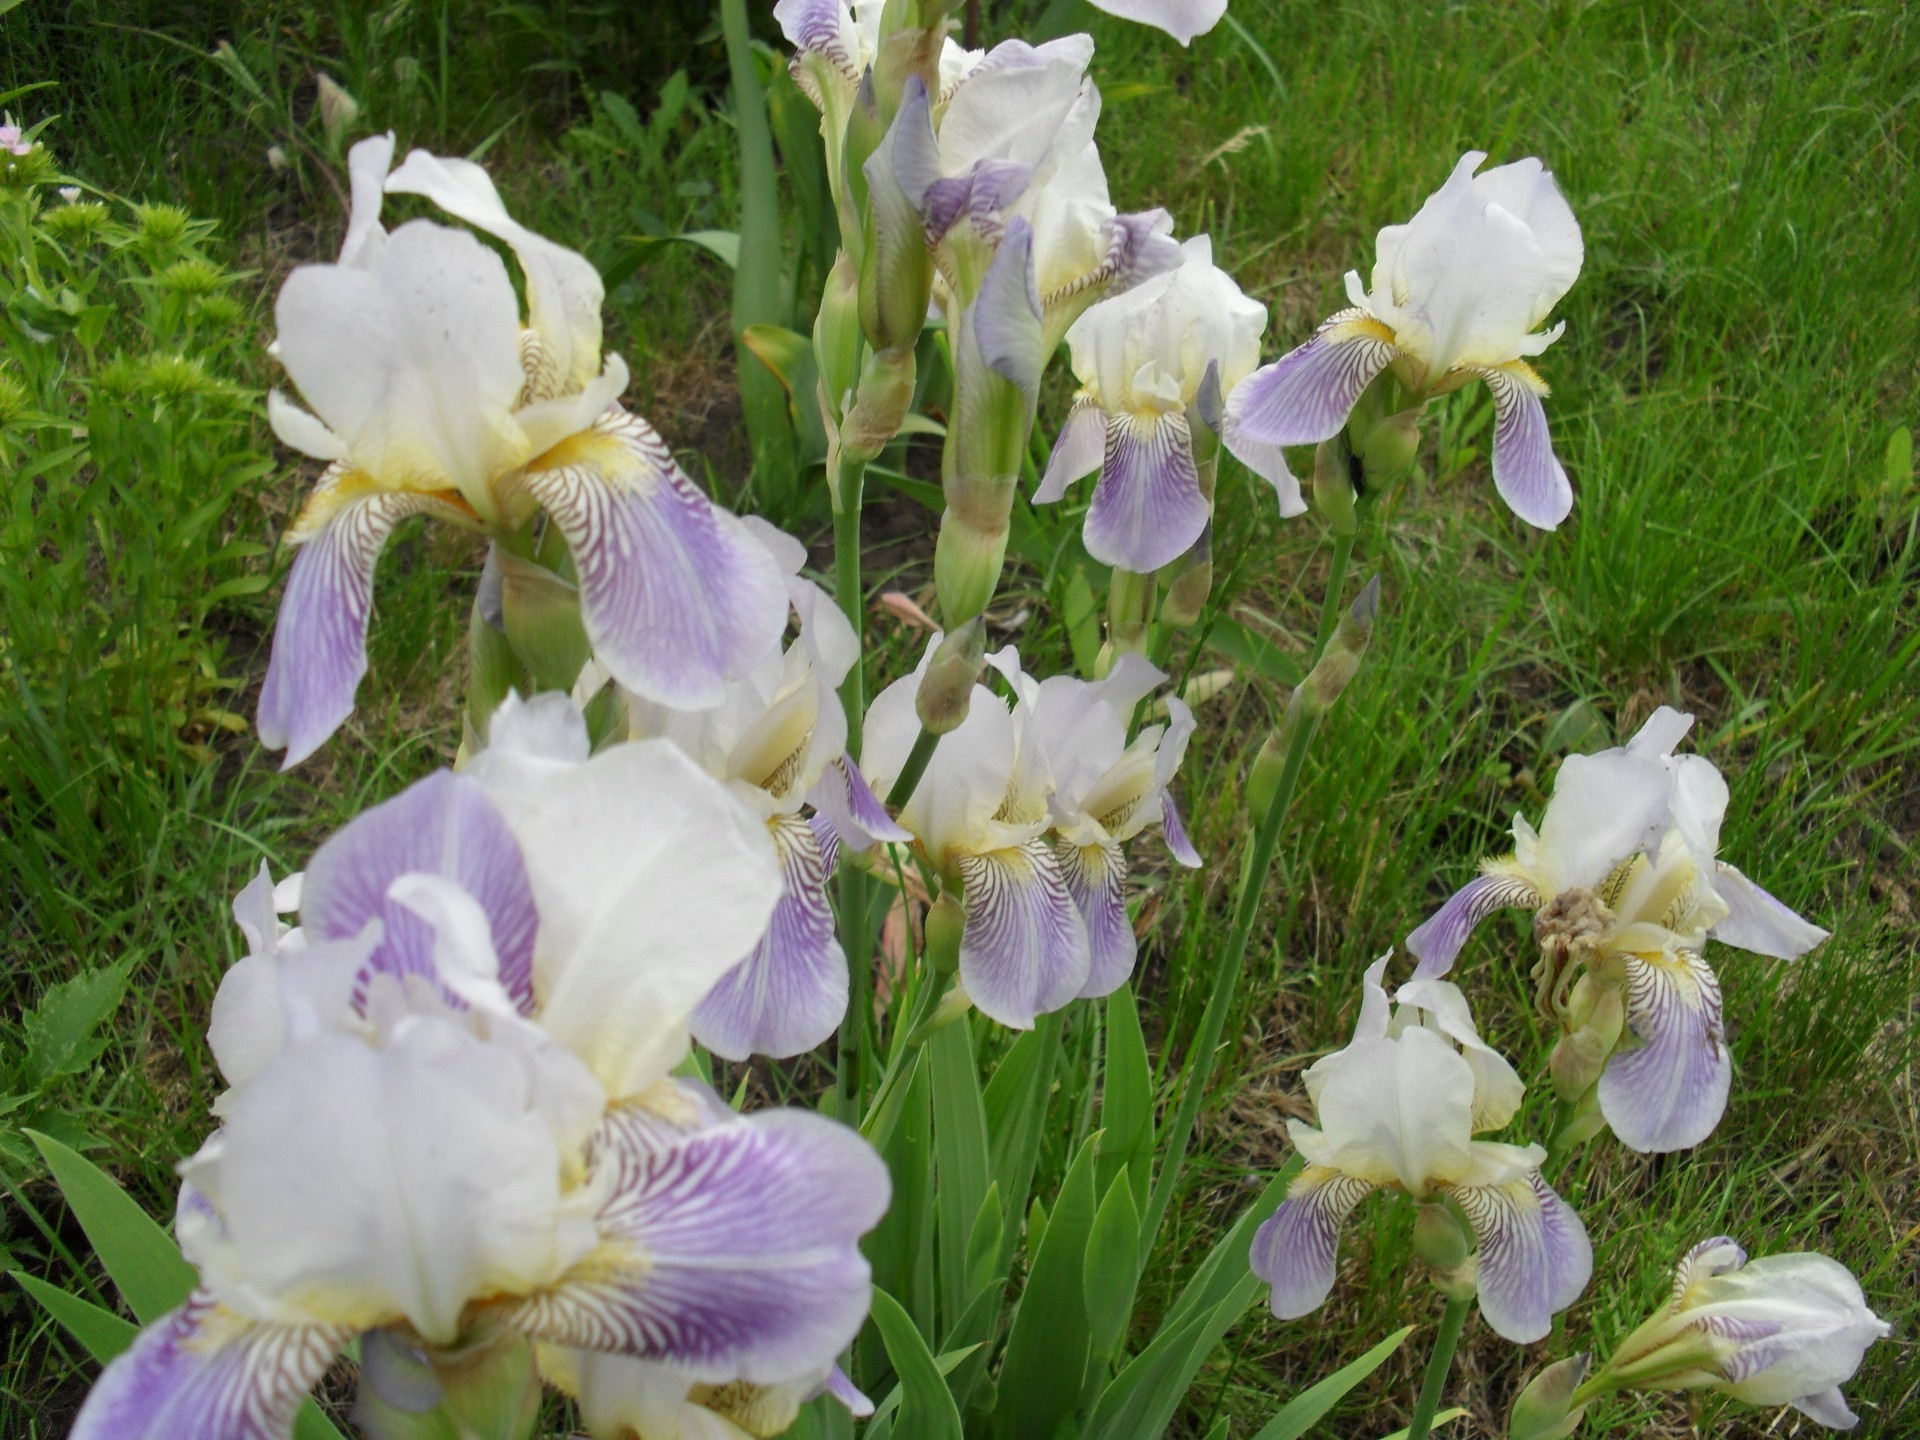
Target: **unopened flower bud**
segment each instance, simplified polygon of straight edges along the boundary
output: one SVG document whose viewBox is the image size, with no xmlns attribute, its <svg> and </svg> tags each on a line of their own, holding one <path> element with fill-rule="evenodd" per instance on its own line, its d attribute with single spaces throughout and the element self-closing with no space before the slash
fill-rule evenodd
<svg viewBox="0 0 1920 1440">
<path fill-rule="evenodd" d="M 1549 1064 L 1558 1098 L 1572 1104 L 1586 1095 L 1597 1083 L 1624 1030 L 1625 1016 L 1624 1000 L 1619 986 L 1598 984 L 1584 976 L 1576 986 L 1569 1017 L 1572 1025 L 1555 1047 Z"/>
<path fill-rule="evenodd" d="M 960 944 L 965 920 L 964 909 L 951 893 L 943 892 L 927 912 L 924 927 L 926 962 L 931 973 L 938 975 L 951 975 L 957 970 Z"/>
<path fill-rule="evenodd" d="M 1317 716 L 1329 710 L 1352 679 L 1369 644 L 1379 605 L 1380 577 L 1374 576 L 1339 623 L 1325 653 L 1296 691 L 1291 703 L 1305 714 Z"/>
<path fill-rule="evenodd" d="M 1445 1203 L 1429 1202 L 1418 1206 L 1412 1241 L 1414 1251 L 1424 1262 L 1437 1271 L 1454 1271 L 1473 1253 L 1467 1232 L 1451 1209 Z"/>
<path fill-rule="evenodd" d="M 1171 582 L 1160 612 L 1160 621 L 1171 626 L 1182 627 L 1193 624 L 1203 612 L 1210 593 L 1213 574 L 1211 555 L 1211 524 L 1183 560 L 1181 569 Z"/>
<path fill-rule="evenodd" d="M 828 276 L 814 326 L 815 361 L 831 419 L 838 423 L 854 402 L 854 389 L 859 379 L 862 333 L 859 311 L 858 270 L 846 251 L 841 249 Z"/>
<path fill-rule="evenodd" d="M 1321 443 L 1315 450 L 1313 485 L 1313 506 L 1335 535 L 1351 535 L 1357 532 L 1353 478 L 1350 465 L 1351 455 L 1343 432 Z"/>
<path fill-rule="evenodd" d="M 846 416 L 841 433 L 842 452 L 862 460 L 872 460 L 897 435 L 912 401 L 915 385 L 916 361 L 912 344 L 873 352 L 862 370 L 852 406 Z"/>
<path fill-rule="evenodd" d="M 1249 771 L 1247 786 L 1249 813 L 1256 823 L 1264 817 L 1273 801 L 1285 766 L 1286 738 L 1289 729 L 1284 723 L 1270 732 L 1263 742 Z"/>
<path fill-rule="evenodd" d="M 923 727 L 932 734 L 946 734 L 959 726 L 967 717 L 974 686 L 984 669 L 986 633 L 984 618 L 978 615 L 944 636 L 916 692 L 916 712 Z"/>
<path fill-rule="evenodd" d="M 1157 590 L 1156 578 L 1151 575 L 1142 575 L 1116 568 L 1111 575 L 1109 589 L 1109 638 L 1116 656 L 1128 653 L 1144 654 L 1147 648 L 1148 632 Z"/>
<path fill-rule="evenodd" d="M 932 278 L 932 257 L 926 243 L 923 218 L 896 175 L 895 155 L 914 138 L 931 143 L 930 104 L 926 85 L 916 76 L 907 81 L 905 95 L 882 138 L 861 166 L 865 192 L 859 265 L 860 317 L 870 343 L 876 350 L 912 346 L 924 327 Z"/>
<path fill-rule="evenodd" d="M 1386 417 L 1373 426 L 1360 447 L 1359 456 L 1366 486 L 1370 494 L 1382 494 L 1400 481 L 1409 471 L 1417 454 L 1420 439 L 1416 411 L 1403 411 Z"/>
<path fill-rule="evenodd" d="M 546 567 L 496 546 L 493 558 L 500 572 L 502 628 L 517 658 L 525 666 L 535 691 L 570 691 L 592 651 L 580 615 L 578 590 Z"/>
<path fill-rule="evenodd" d="M 317 104 L 328 143 L 337 153 L 347 133 L 360 114 L 360 107 L 353 96 L 325 73 L 319 73 L 316 80 L 318 93 Z"/>
<path fill-rule="evenodd" d="M 1574 1393 L 1586 1378 L 1590 1367 L 1590 1357 L 1583 1353 L 1545 1367 L 1528 1384 L 1515 1401 L 1510 1414 L 1506 1440 L 1565 1440 L 1574 1433 L 1584 1416 L 1585 1404 L 1573 1404 Z"/>
<path fill-rule="evenodd" d="M 415 1349 L 394 1338 L 390 1331 L 374 1331 L 363 1339 L 362 1382 L 356 1398 L 353 1420 L 371 1440 L 469 1440 L 527 1440 L 537 1424 L 543 1389 L 529 1340 L 515 1331 L 490 1330 L 471 1343 L 454 1348 Z"/>
</svg>

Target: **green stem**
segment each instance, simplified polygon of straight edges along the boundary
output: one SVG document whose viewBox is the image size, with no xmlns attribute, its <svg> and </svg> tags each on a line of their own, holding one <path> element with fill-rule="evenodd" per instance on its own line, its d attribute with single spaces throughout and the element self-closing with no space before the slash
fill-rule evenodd
<svg viewBox="0 0 1920 1440">
<path fill-rule="evenodd" d="M 862 584 L 861 521 L 865 463 L 842 458 L 835 493 L 834 529 L 835 595 L 857 638 L 864 639 L 864 597 Z M 864 708 L 864 644 L 860 660 L 851 668 L 840 690 L 848 724 L 848 754 L 859 754 Z"/>
<path fill-rule="evenodd" d="M 1246 952 L 1282 824 L 1292 801 L 1317 722 L 1315 716 L 1299 716 L 1289 737 L 1282 774 L 1266 813 L 1259 819 L 1240 884 L 1228 945 L 1215 973 L 1214 984 L 1184 1070 L 1181 1102 L 1169 1138 L 1169 1150 L 1155 1178 L 1141 1232 L 1142 1265 L 1150 1257 L 1185 1159 L 1212 1074 L 1220 1038 L 1245 961 Z M 1353 546 L 1352 535 L 1337 536 L 1328 588 L 1323 599 L 1319 638 L 1314 657 L 1316 664 L 1337 624 L 1344 578 Z"/>
<path fill-rule="evenodd" d="M 856 1111 L 860 1053 L 872 1010 L 871 937 L 869 933 L 867 876 L 856 866 L 843 860 L 838 877 L 841 936 L 849 968 L 850 1002 L 841 1022 L 836 1050 L 836 1118 L 849 1122 Z M 841 685 L 841 696 L 847 724 L 847 755 L 860 754 L 864 703 L 864 599 L 861 576 L 861 517 L 865 462 L 842 458 L 834 492 L 834 560 L 836 597 L 860 644 L 860 654 Z"/>
<path fill-rule="evenodd" d="M 1406 1440 L 1426 1440 L 1439 1406 L 1471 1298 L 1448 1299 L 1429 1360 L 1413 1415 L 1405 1434 Z"/>
<path fill-rule="evenodd" d="M 886 803 L 897 811 L 906 805 L 923 775 L 938 744 L 940 737 L 922 727 L 901 771 L 886 796 Z"/>
</svg>

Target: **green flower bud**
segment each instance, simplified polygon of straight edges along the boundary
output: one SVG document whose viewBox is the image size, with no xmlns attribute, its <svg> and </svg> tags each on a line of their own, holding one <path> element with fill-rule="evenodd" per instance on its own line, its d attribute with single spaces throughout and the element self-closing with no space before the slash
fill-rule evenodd
<svg viewBox="0 0 1920 1440">
<path fill-rule="evenodd" d="M 1358 452 L 1369 493 L 1382 494 L 1399 482 L 1411 469 L 1419 447 L 1418 411 L 1404 411 L 1384 418 L 1370 430 Z"/>
<path fill-rule="evenodd" d="M 570 690 L 592 651 L 581 620 L 577 588 L 544 566 L 496 546 L 494 553 L 501 575 L 501 609 L 504 632 L 517 658 L 525 666 L 535 691 Z"/>
<path fill-rule="evenodd" d="M 816 363 L 829 415 L 837 424 L 854 402 L 854 388 L 858 382 L 863 335 L 860 321 L 858 268 L 844 249 L 840 251 L 827 279 L 816 318 L 813 335 Z"/>
<path fill-rule="evenodd" d="M 984 669 L 986 633 L 984 619 L 978 616 L 944 636 L 916 692 L 916 712 L 924 729 L 935 735 L 946 734 L 959 726 L 967 717 L 974 685 Z"/>
<path fill-rule="evenodd" d="M 1426 1202 L 1418 1207 L 1412 1241 L 1414 1252 L 1435 1271 L 1448 1272 L 1456 1271 L 1472 1254 L 1471 1240 L 1465 1228 L 1449 1206 L 1439 1202 Z"/>
<path fill-rule="evenodd" d="M 1568 1103 L 1575 1103 L 1593 1089 L 1621 1037 L 1625 1023 L 1624 1000 L 1619 986 L 1599 984 L 1584 975 L 1575 987 L 1568 1018 L 1572 1023 L 1555 1047 L 1550 1062 L 1550 1070 L 1558 1097 Z"/>
<path fill-rule="evenodd" d="M 842 453 L 863 461 L 872 460 L 897 435 L 913 399 L 916 371 L 915 351 L 911 343 L 892 349 L 876 351 L 870 356 L 860 376 L 854 402 L 845 419 L 840 438 Z"/>
<path fill-rule="evenodd" d="M 1209 528 L 1181 562 L 1182 567 L 1172 580 L 1160 611 L 1160 620 L 1170 626 L 1183 627 L 1193 624 L 1203 612 L 1210 593 L 1213 574 Z"/>
<path fill-rule="evenodd" d="M 1289 726 L 1284 723 L 1267 734 L 1249 771 L 1247 793 L 1250 814 L 1256 823 L 1265 816 L 1272 803 L 1284 770 Z"/>
<path fill-rule="evenodd" d="M 1591 1357 L 1583 1353 L 1545 1367 L 1532 1379 L 1515 1400 L 1508 1423 L 1507 1440 L 1564 1440 L 1575 1432 L 1584 1416 L 1585 1404 L 1573 1404 L 1574 1393 L 1587 1377 Z"/>
<path fill-rule="evenodd" d="M 1303 714 L 1318 717 L 1329 709 L 1351 681 L 1368 646 L 1379 607 L 1380 578 L 1374 576 L 1339 623 L 1325 653 L 1296 691 L 1290 704 L 1290 710 L 1297 707 Z"/>
<path fill-rule="evenodd" d="M 1312 498 L 1313 507 L 1335 535 L 1351 535 L 1357 533 L 1357 518 L 1355 510 L 1355 494 L 1350 464 L 1351 455 L 1343 433 L 1320 443 L 1315 452 Z"/>
<path fill-rule="evenodd" d="M 353 1420 L 371 1440 L 528 1440 L 537 1424 L 543 1385 L 534 1364 L 532 1345 L 522 1334 L 504 1328 L 487 1330 L 469 1343 L 447 1349 L 409 1346 L 390 1332 L 375 1332 L 362 1340 L 362 1380 L 356 1399 Z"/>
<path fill-rule="evenodd" d="M 944 976 L 957 972 L 959 952 L 965 918 L 963 907 L 950 892 L 943 892 L 927 912 L 924 928 L 926 961 L 931 973 Z"/>
</svg>

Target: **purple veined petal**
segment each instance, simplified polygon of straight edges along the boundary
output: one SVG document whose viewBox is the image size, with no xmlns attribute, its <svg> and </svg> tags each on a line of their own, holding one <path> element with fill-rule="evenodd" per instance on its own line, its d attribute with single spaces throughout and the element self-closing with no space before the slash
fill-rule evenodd
<svg viewBox="0 0 1920 1440">
<path fill-rule="evenodd" d="M 965 175 L 936 178 L 925 185 L 922 204 L 927 245 L 936 247 L 949 231 L 964 220 L 978 233 L 991 239 L 1004 235 L 1001 213 L 1018 200 L 1032 182 L 1033 166 L 1007 159 L 984 159 L 976 162 Z M 902 169 L 917 175 L 918 153 L 907 159 L 896 160 L 894 173 L 911 199 L 910 179 L 901 179 Z"/>
<path fill-rule="evenodd" d="M 1212 510 L 1201 490 L 1186 416 L 1174 412 L 1151 416 L 1109 415 L 1103 462 L 1083 534 L 1089 553 L 1104 563 L 1140 574 L 1151 574 L 1186 553 L 1204 531 Z"/>
<path fill-rule="evenodd" d="M 890 1199 L 889 1176 L 878 1155 L 854 1130 L 810 1113 L 776 1110 L 715 1120 L 691 1132 L 648 1120 L 629 1125 L 622 1111 L 609 1116 L 596 1146 L 596 1172 L 612 1166 L 611 1189 L 598 1217 L 604 1243 L 550 1291 L 503 1307 L 509 1322 L 540 1341 L 667 1362 L 701 1382 L 774 1384 L 830 1365 L 852 1340 L 869 1311 L 870 1269 L 857 1241 L 879 1221 Z"/>
<path fill-rule="evenodd" d="M 572 552 L 579 578 L 582 619 L 597 656 L 620 683 L 651 701 L 694 710 L 721 703 L 727 679 L 744 674 L 776 648 L 787 625 L 786 581 L 773 557 L 734 517 L 715 506 L 682 471 L 652 426 L 617 407 L 530 466 L 521 483 L 555 520 Z"/>
<path fill-rule="evenodd" d="M 1032 1029 L 1036 1016 L 1061 1008 L 1081 993 L 1090 970 L 1088 933 L 1051 851 L 1039 840 L 982 855 L 961 857 L 959 867 L 965 887 L 965 919 L 959 955 L 960 980 L 978 1009 L 996 1021 L 1017 1029 Z"/>
<path fill-rule="evenodd" d="M 1157 207 L 1149 211 L 1124 213 L 1114 216 L 1107 224 L 1109 239 L 1106 255 L 1092 280 L 1107 283 L 1106 296 L 1119 294 L 1149 279 L 1178 268 L 1184 261 L 1182 246 L 1173 236 L 1173 220 L 1167 209 Z"/>
<path fill-rule="evenodd" d="M 852 850 L 863 851 L 882 841 L 905 843 L 912 840 L 912 835 L 892 818 L 859 769 L 843 756 L 833 760 L 806 798 L 824 816 L 835 831 L 840 842 Z"/>
<path fill-rule="evenodd" d="M 366 636 L 373 600 L 373 576 L 378 557 L 398 523 L 415 514 L 442 509 L 445 503 L 419 494 L 372 491 L 353 495 L 354 474 L 335 465 L 310 500 L 306 514 L 322 517 L 296 555 L 277 617 L 268 670 L 259 702 L 257 726 L 264 747 L 287 750 L 281 769 L 289 770 L 317 750 L 352 712 L 357 685 L 367 669 Z M 307 527 L 305 515 L 295 533 Z"/>
<path fill-rule="evenodd" d="M 1115 844 L 1080 846 L 1062 842 L 1055 845 L 1054 854 L 1067 891 L 1086 926 L 1090 960 L 1087 978 L 1078 994 L 1083 998 L 1105 996 L 1119 987 L 1133 972 L 1137 954 L 1137 942 L 1127 912 L 1125 894 L 1127 867 L 1123 850 Z"/>
<path fill-rule="evenodd" d="M 532 964 L 538 917 L 521 852 L 506 822 L 478 784 L 443 770 L 413 785 L 399 796 L 363 813 L 321 846 L 305 873 L 301 915 L 304 929 L 315 939 L 348 939 L 360 934 L 370 919 L 384 922 L 384 939 L 369 962 L 370 970 L 434 977 L 434 929 L 422 915 L 389 897 L 394 883 L 407 874 L 437 874 L 455 882 L 477 902 L 490 923 L 501 983 L 523 1015 L 533 1009 Z"/>
<path fill-rule="evenodd" d="M 1188 837 L 1176 803 L 1171 791 L 1163 791 L 1161 796 L 1163 837 L 1176 862 L 1187 868 L 1201 868 L 1205 862 Z"/>
<path fill-rule="evenodd" d="M 1328 1166 L 1308 1165 L 1293 1182 L 1282 1205 L 1256 1232 L 1249 1257 L 1253 1274 L 1272 1287 L 1270 1308 L 1277 1319 L 1294 1319 L 1308 1314 L 1322 1306 L 1334 1283 L 1339 1234 L 1351 1212 L 1375 1187 Z"/>
<path fill-rule="evenodd" d="M 1541 399 L 1545 387 L 1528 365 L 1517 361 L 1505 366 L 1479 369 L 1496 403 L 1492 464 L 1496 487 L 1509 508 L 1527 524 L 1553 531 L 1572 509 L 1573 497 L 1569 480 L 1553 451 Z"/>
<path fill-rule="evenodd" d="M 1602 1112 L 1615 1135 L 1630 1148 L 1643 1153 L 1667 1152 L 1695 1147 L 1712 1132 L 1724 1112 L 1730 1088 L 1731 1060 L 1723 1040 L 1721 991 L 1715 973 L 1699 956 L 1683 951 L 1675 962 L 1627 958 L 1626 1023 L 1640 1045 L 1615 1051 L 1599 1079 L 1598 1098 Z"/>
<path fill-rule="evenodd" d="M 718 983 L 690 1018 L 693 1036 L 711 1051 L 735 1062 L 756 1054 L 782 1059 L 813 1049 L 834 1032 L 847 1010 L 849 981 L 846 957 L 838 938 L 827 886 L 838 850 L 838 838 L 826 820 L 787 814 L 775 817 L 769 827 L 780 860 L 784 890 L 773 911 L 768 930 L 753 952 Z"/>
<path fill-rule="evenodd" d="M 1046 471 L 1033 499 L 1038 504 L 1057 502 L 1063 497 L 1067 486 L 1100 468 L 1106 447 L 1107 420 L 1103 411 L 1091 400 L 1079 399 L 1073 405 L 1052 450 Z"/>
<path fill-rule="evenodd" d="M 1478 923 L 1496 910 L 1511 908 L 1537 908 L 1543 902 L 1532 884 L 1517 876 L 1502 874 L 1482 874 L 1454 893 L 1431 917 L 1407 936 L 1404 947 L 1419 961 L 1413 979 L 1424 980 L 1440 979 L 1449 973 L 1461 948 Z"/>
<path fill-rule="evenodd" d="M 1390 330 L 1363 310 L 1350 307 L 1325 320 L 1304 344 L 1248 377 L 1232 390 L 1227 403 L 1227 432 L 1255 445 L 1315 444 L 1338 433 L 1362 392 L 1399 353 Z"/>
<path fill-rule="evenodd" d="M 144 1329 L 128 1350 L 107 1365 L 83 1406 L 70 1435 L 77 1440 L 287 1440 L 299 1405 L 353 1334 L 346 1327 L 265 1325 L 251 1322 L 218 1304 L 207 1291 L 197 1289 L 185 1304 Z"/>
<path fill-rule="evenodd" d="M 1497 1185 L 1456 1187 L 1452 1191 L 1477 1236 L 1477 1284 L 1480 1309 L 1491 1327 L 1505 1339 L 1524 1344 L 1543 1338 L 1551 1329 L 1551 1316 L 1574 1302 L 1592 1276 L 1592 1250 L 1585 1228 L 1577 1214 L 1548 1186 L 1536 1170 L 1523 1177 Z"/>
<path fill-rule="evenodd" d="M 1780 959 L 1794 959 L 1816 947 L 1831 933 L 1805 920 L 1729 864 L 1718 863 L 1713 888 L 1730 912 L 1709 931 L 1716 940 L 1757 954 Z"/>
</svg>

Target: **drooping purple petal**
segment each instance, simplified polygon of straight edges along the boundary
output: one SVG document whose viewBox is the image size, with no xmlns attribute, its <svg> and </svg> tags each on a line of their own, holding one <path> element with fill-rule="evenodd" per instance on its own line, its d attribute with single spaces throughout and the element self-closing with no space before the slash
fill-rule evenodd
<svg viewBox="0 0 1920 1440">
<path fill-rule="evenodd" d="M 1730 1088 L 1731 1063 L 1722 1033 L 1722 998 L 1716 975 L 1700 956 L 1682 951 L 1676 961 L 1653 963 L 1631 956 L 1627 961 L 1627 1026 L 1641 1044 L 1614 1052 L 1600 1078 L 1597 1099 L 1611 1129 L 1624 1145 L 1647 1154 L 1695 1147 L 1711 1133 L 1724 1112 Z"/>
<path fill-rule="evenodd" d="M 658 703 L 686 709 L 706 708 L 723 700 L 727 680 L 744 674 L 776 648 L 786 627 L 788 605 L 785 581 L 774 558 L 734 517 L 713 505 L 676 463 L 652 426 L 615 406 L 584 432 L 559 445 L 528 470 L 522 483 L 558 525 L 572 552 L 579 578 L 582 619 L 597 656 L 622 685 Z"/>
<path fill-rule="evenodd" d="M 1187 868 L 1202 868 L 1204 859 L 1193 845 L 1187 834 L 1173 795 L 1170 790 L 1162 792 L 1162 833 L 1168 847 L 1176 862 Z"/>
<path fill-rule="evenodd" d="M 1851 1430 L 1859 1425 L 1859 1417 L 1847 1404 L 1839 1387 L 1833 1386 L 1825 1390 L 1796 1398 L 1790 1402 L 1793 1407 L 1825 1427 L 1838 1430 Z"/>
<path fill-rule="evenodd" d="M 1805 920 L 1729 864 L 1718 863 L 1713 883 L 1716 894 L 1728 906 L 1729 914 L 1710 929 L 1714 939 L 1741 949 L 1778 959 L 1792 959 L 1813 949 L 1828 937 L 1829 932 Z"/>
<path fill-rule="evenodd" d="M 1227 433 L 1258 445 L 1316 444 L 1337 434 L 1362 392 L 1398 353 L 1385 327 L 1357 307 L 1341 311 L 1324 321 L 1309 340 L 1277 361 L 1258 370 L 1234 388 L 1227 401 Z"/>
<path fill-rule="evenodd" d="M 1282 1205 L 1256 1232 L 1249 1257 L 1252 1273 L 1272 1287 L 1270 1306 L 1277 1319 L 1293 1319 L 1310 1313 L 1323 1304 L 1336 1278 L 1336 1256 L 1340 1231 L 1352 1210 L 1375 1187 L 1329 1167 L 1310 1165 L 1294 1180 Z"/>
<path fill-rule="evenodd" d="M 604 1244 L 551 1290 L 505 1307 L 508 1321 L 540 1341 L 667 1362 L 703 1382 L 776 1383 L 832 1364 L 867 1317 L 871 1272 L 857 1241 L 880 1220 L 889 1200 L 889 1176 L 879 1157 L 855 1131 L 810 1113 L 780 1109 L 742 1118 L 706 1110 L 697 1129 L 681 1129 L 629 1107 L 608 1116 L 595 1151 L 596 1172 L 611 1166 L 612 1188 L 598 1216 Z"/>
<path fill-rule="evenodd" d="M 1530 1343 L 1550 1333 L 1552 1315 L 1572 1304 L 1591 1278 L 1592 1250 L 1585 1228 L 1577 1214 L 1535 1172 L 1499 1185 L 1457 1187 L 1453 1191 L 1477 1236 L 1477 1285 L 1481 1311 L 1495 1332 L 1517 1343 Z"/>
<path fill-rule="evenodd" d="M 1480 370 L 1496 402 L 1492 465 L 1497 490 L 1513 512 L 1529 524 L 1545 530 L 1555 529 L 1571 510 L 1573 498 L 1569 480 L 1553 452 L 1543 407 L 1529 370 L 1525 377 L 1505 367 Z"/>
<path fill-rule="evenodd" d="M 435 929 L 417 909 L 396 901 L 391 892 L 402 876 L 424 874 L 449 878 L 477 902 L 489 922 L 502 985 L 523 1015 L 533 1009 L 532 964 L 538 918 L 521 852 L 507 823 L 477 784 L 443 770 L 413 785 L 399 796 L 363 813 L 319 848 L 308 868 L 302 896 L 302 925 L 314 938 L 343 940 L 359 935 L 370 919 L 384 922 L 384 938 L 368 964 L 373 971 L 434 976 Z"/>
<path fill-rule="evenodd" d="M 812 1049 L 834 1033 L 847 1009 L 849 981 L 846 958 L 837 936 L 827 886 L 838 850 L 838 838 L 826 820 L 817 816 L 811 821 L 790 813 L 776 818 L 769 827 L 781 862 L 784 891 L 773 912 L 768 931 L 750 955 L 723 978 L 692 1015 L 691 1030 L 698 1042 L 727 1059 L 739 1062 L 754 1054 L 783 1059 Z"/>
<path fill-rule="evenodd" d="M 1154 416 L 1113 416 L 1108 419 L 1103 463 L 1084 529 L 1087 551 L 1102 562 L 1140 574 L 1150 574 L 1184 554 L 1203 533 L 1211 508 L 1200 488 L 1186 416 L 1177 412 Z"/>
<path fill-rule="evenodd" d="M 1506 874 L 1482 874 L 1454 893 L 1442 907 L 1406 937 L 1405 948 L 1419 960 L 1413 979 L 1426 980 L 1443 978 L 1450 970 L 1461 948 L 1478 923 L 1496 910 L 1508 908 L 1537 908 L 1542 902 L 1534 887 L 1524 879 Z"/>
<path fill-rule="evenodd" d="M 862 851 L 881 841 L 904 843 L 911 841 L 912 835 L 892 818 L 859 769 L 843 756 L 833 760 L 806 798 L 823 815 L 836 832 L 839 842 L 853 850 Z"/>
<path fill-rule="evenodd" d="M 374 569 L 379 555 L 395 527 L 409 516 L 436 508 L 431 498 L 404 493 L 376 492 L 340 501 L 295 557 L 277 619 L 256 722 L 265 748 L 286 750 L 282 771 L 301 762 L 321 746 L 353 710 L 356 687 L 367 669 L 366 636 L 372 606 Z M 315 499 L 344 484 L 345 473 L 335 466 Z"/>
<path fill-rule="evenodd" d="M 1149 279 L 1179 267 L 1183 262 L 1182 244 L 1173 237 L 1173 218 L 1163 207 L 1147 211 L 1118 214 L 1105 223 L 1107 246 L 1100 266 L 1074 289 L 1104 285 L 1103 298 L 1117 295 Z M 1050 303 L 1066 294 L 1045 297 Z"/>
<path fill-rule="evenodd" d="M 1090 959 L 1088 976 L 1079 993 L 1083 997 L 1098 997 L 1111 993 L 1132 974 L 1138 949 L 1125 904 L 1126 859 L 1119 845 L 1078 846 L 1063 841 L 1055 846 L 1054 852 L 1065 886 L 1086 927 Z"/>
<path fill-rule="evenodd" d="M 222 1307 L 205 1290 L 197 1290 L 186 1303 L 146 1328 L 128 1350 L 107 1365 L 83 1406 L 70 1435 L 77 1440 L 286 1440 L 299 1405 L 353 1333 L 345 1327 L 257 1325 Z"/>
<path fill-rule="evenodd" d="M 1033 497 L 1035 504 L 1055 503 L 1062 498 L 1068 485 L 1101 467 L 1106 445 L 1107 419 L 1097 404 L 1083 399 L 1075 402 L 1054 446 L 1041 484 Z"/>
<path fill-rule="evenodd" d="M 959 957 L 960 980 L 980 1012 L 1012 1028 L 1031 1029 L 1036 1016 L 1058 1009 L 1080 994 L 1090 971 L 1087 927 L 1074 905 L 1053 853 L 1037 839 L 1022 846 L 961 858 L 959 866 L 965 887 L 965 919 Z"/>
<path fill-rule="evenodd" d="M 1030 401 L 1035 396 L 1047 356 L 1042 354 L 1042 309 L 1035 287 L 1032 230 L 1025 218 L 1017 217 L 1010 222 L 970 308 L 972 335 L 987 366 L 1021 390 Z"/>
</svg>

